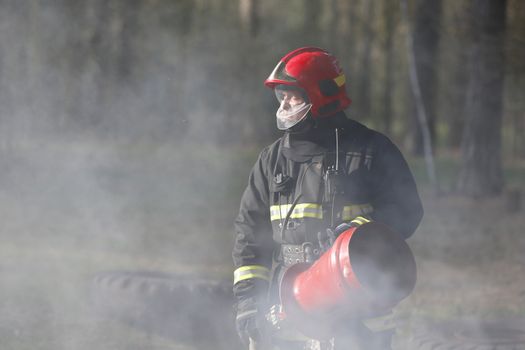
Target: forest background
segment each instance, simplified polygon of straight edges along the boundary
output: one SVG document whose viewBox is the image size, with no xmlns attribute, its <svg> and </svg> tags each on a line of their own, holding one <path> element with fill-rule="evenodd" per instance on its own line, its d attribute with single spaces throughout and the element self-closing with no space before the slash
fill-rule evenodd
<svg viewBox="0 0 525 350">
<path fill-rule="evenodd" d="M 261 148 L 280 136 L 275 127 L 276 97 L 261 84 L 284 54 L 300 46 L 319 46 L 336 54 L 347 77 L 347 89 L 353 101 L 347 115 L 386 134 L 405 152 L 418 181 L 427 214 L 417 234 L 409 240 L 420 266 L 420 284 L 399 312 L 428 317 L 524 315 L 525 295 L 521 195 L 525 186 L 525 3 L 519 0 L 417 0 L 407 1 L 325 0 L 299 1 L 155 0 L 29 1 L 0 0 L 0 163 L 3 169 L 0 182 L 2 287 L 0 332 L 12 348 L 87 348 L 96 344 L 124 348 L 131 343 L 170 348 L 175 345 L 96 323 L 86 316 L 90 307 L 84 288 L 98 271 L 144 269 L 231 277 L 232 225 L 250 168 Z M 432 147 L 435 176 L 424 155 Z M 429 133 L 419 121 L 424 114 Z"/>
</svg>

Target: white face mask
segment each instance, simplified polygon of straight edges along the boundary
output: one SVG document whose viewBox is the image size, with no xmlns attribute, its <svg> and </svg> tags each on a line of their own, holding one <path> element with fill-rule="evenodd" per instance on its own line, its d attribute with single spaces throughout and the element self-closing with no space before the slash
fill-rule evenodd
<svg viewBox="0 0 525 350">
<path fill-rule="evenodd" d="M 286 130 L 294 126 L 306 118 L 307 115 L 312 106 L 312 104 L 306 102 L 302 93 L 298 90 L 283 89 L 280 85 L 275 88 L 275 93 L 280 105 L 280 106 L 276 113 L 278 130 Z"/>
</svg>

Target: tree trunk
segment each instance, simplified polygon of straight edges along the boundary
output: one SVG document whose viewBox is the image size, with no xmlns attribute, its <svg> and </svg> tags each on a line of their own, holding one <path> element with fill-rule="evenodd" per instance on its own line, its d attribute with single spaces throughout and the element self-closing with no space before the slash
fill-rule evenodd
<svg viewBox="0 0 525 350">
<path fill-rule="evenodd" d="M 339 17 L 339 12 L 338 0 L 329 0 L 328 5 L 328 10 L 330 18 L 330 22 L 327 28 L 326 33 L 327 37 L 325 39 L 329 44 L 332 51 L 338 56 L 339 54 L 339 46 L 338 44 L 340 39 L 338 35 L 339 20 L 340 16 Z"/>
<path fill-rule="evenodd" d="M 464 118 L 463 114 L 464 104 L 467 86 L 467 74 L 464 67 L 460 62 L 465 62 L 467 61 L 465 53 L 460 51 L 464 50 L 459 47 L 458 52 L 459 58 L 456 66 L 451 67 L 452 72 L 450 72 L 452 77 L 450 85 L 452 90 L 448 92 L 449 96 L 448 100 L 450 103 L 447 108 L 446 122 L 448 126 L 447 145 L 450 148 L 457 151 L 461 146 L 462 133 L 464 129 Z"/>
<path fill-rule="evenodd" d="M 422 130 L 423 149 L 428 177 L 431 185 L 435 191 L 439 191 L 436 175 L 432 147 L 432 139 L 429 128 L 427 114 L 422 95 L 420 80 L 417 72 L 412 31 L 409 24 L 408 17 L 408 9 L 407 0 L 401 0 L 401 12 L 404 19 L 408 25 L 408 29 L 406 34 L 408 67 L 410 80 L 410 84 L 415 104 L 417 120 L 418 125 Z"/>
<path fill-rule="evenodd" d="M 374 1 L 365 1 L 364 6 L 364 16 L 365 20 L 362 22 L 363 30 L 363 45 L 359 67 L 356 76 L 357 80 L 356 99 L 355 103 L 359 114 L 359 118 L 371 118 L 371 87 L 370 80 L 372 75 L 371 70 L 372 66 L 371 59 L 372 43 L 376 34 L 373 29 L 374 15 Z"/>
<path fill-rule="evenodd" d="M 117 1 L 118 9 L 119 11 L 114 16 L 120 16 L 119 21 L 121 24 L 117 33 L 115 33 L 116 38 L 114 45 L 116 46 L 115 51 L 116 57 L 115 78 L 117 84 L 129 84 L 131 80 L 132 69 L 135 65 L 136 55 L 133 45 L 134 42 L 140 33 L 139 24 L 139 14 L 141 10 L 142 1 L 135 0 Z"/>
<path fill-rule="evenodd" d="M 354 102 L 352 106 L 352 110 L 355 109 L 356 92 L 356 86 L 357 58 L 356 60 L 357 42 L 356 34 L 357 28 L 356 1 L 336 0 L 335 3 L 335 8 L 338 12 L 337 16 L 336 31 L 337 37 L 333 39 L 337 41 L 337 53 L 341 59 L 340 63 L 347 76 L 347 92 Z"/>
<path fill-rule="evenodd" d="M 462 142 L 462 164 L 458 184 L 458 189 L 465 194 L 472 196 L 489 196 L 501 193 L 503 184 L 501 153 L 502 101 L 505 62 L 504 57 L 504 38 L 506 18 L 506 0 L 472 0 L 470 11 L 471 17 L 470 22 L 472 33 L 472 39 L 469 54 L 469 78 L 465 108 L 466 120 Z"/>
<path fill-rule="evenodd" d="M 322 13 L 322 1 L 318 0 L 311 0 L 308 2 L 308 6 L 305 6 L 304 11 L 303 27 L 302 32 L 306 35 L 309 40 L 316 42 L 320 35 L 320 25 L 319 21 Z"/>
<path fill-rule="evenodd" d="M 260 19 L 259 0 L 239 0 L 239 13 L 241 22 L 246 29 L 253 37 L 257 36 L 259 29 Z"/>
<path fill-rule="evenodd" d="M 392 101 L 392 92 L 394 88 L 394 62 L 395 56 L 393 42 L 393 38 L 396 25 L 396 20 L 394 17 L 396 13 L 396 7 L 393 2 L 387 0 L 384 6 L 384 13 L 386 34 L 384 51 L 385 53 L 385 80 L 383 96 L 383 108 L 385 132 L 388 136 L 392 131 L 392 119 L 393 114 Z"/>
<path fill-rule="evenodd" d="M 435 141 L 435 108 L 434 104 L 437 81 L 436 72 L 438 52 L 439 36 L 439 28 L 441 17 L 442 7 L 441 0 L 418 0 L 416 3 L 415 26 L 414 31 L 414 45 L 415 61 L 423 102 L 426 108 L 427 115 L 427 119 L 431 140 Z M 415 116 L 413 143 L 413 154 L 421 156 L 423 153 L 423 137 L 421 128 Z"/>
</svg>

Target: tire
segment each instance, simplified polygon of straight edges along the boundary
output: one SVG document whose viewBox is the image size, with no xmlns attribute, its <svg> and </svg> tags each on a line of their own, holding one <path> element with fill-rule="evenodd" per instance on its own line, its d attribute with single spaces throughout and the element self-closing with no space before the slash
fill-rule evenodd
<svg viewBox="0 0 525 350">
<path fill-rule="evenodd" d="M 231 287 L 231 281 L 204 279 L 181 275 L 173 275 L 156 272 L 134 271 L 114 271 L 97 274 L 93 279 L 91 291 L 92 301 L 98 315 L 122 321 L 129 325 L 140 328 L 146 331 L 162 335 L 180 342 L 201 345 L 212 344 L 215 349 L 233 349 L 238 348 L 237 336 L 234 327 L 233 298 Z"/>
<path fill-rule="evenodd" d="M 471 320 L 467 321 L 461 321 L 437 323 L 414 332 L 413 336 L 409 341 L 409 349 L 430 350 L 525 350 L 525 320 L 476 321 Z"/>
</svg>

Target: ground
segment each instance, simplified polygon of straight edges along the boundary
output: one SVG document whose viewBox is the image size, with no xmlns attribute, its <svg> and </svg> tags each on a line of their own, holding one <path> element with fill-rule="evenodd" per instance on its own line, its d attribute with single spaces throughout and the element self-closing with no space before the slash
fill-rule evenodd
<svg viewBox="0 0 525 350">
<path fill-rule="evenodd" d="M 457 195 L 435 196 L 424 189 L 423 193 L 426 215 L 418 231 L 409 241 L 417 258 L 418 270 L 418 282 L 413 294 L 396 309 L 400 317 L 406 320 L 408 328 L 416 328 L 426 321 L 444 321 L 462 319 L 477 322 L 491 321 L 505 319 L 525 319 L 525 260 L 522 253 L 525 246 L 525 236 L 523 230 L 525 219 L 523 212 L 508 213 L 506 206 L 507 199 L 503 196 L 491 199 L 468 199 Z"/>
</svg>

